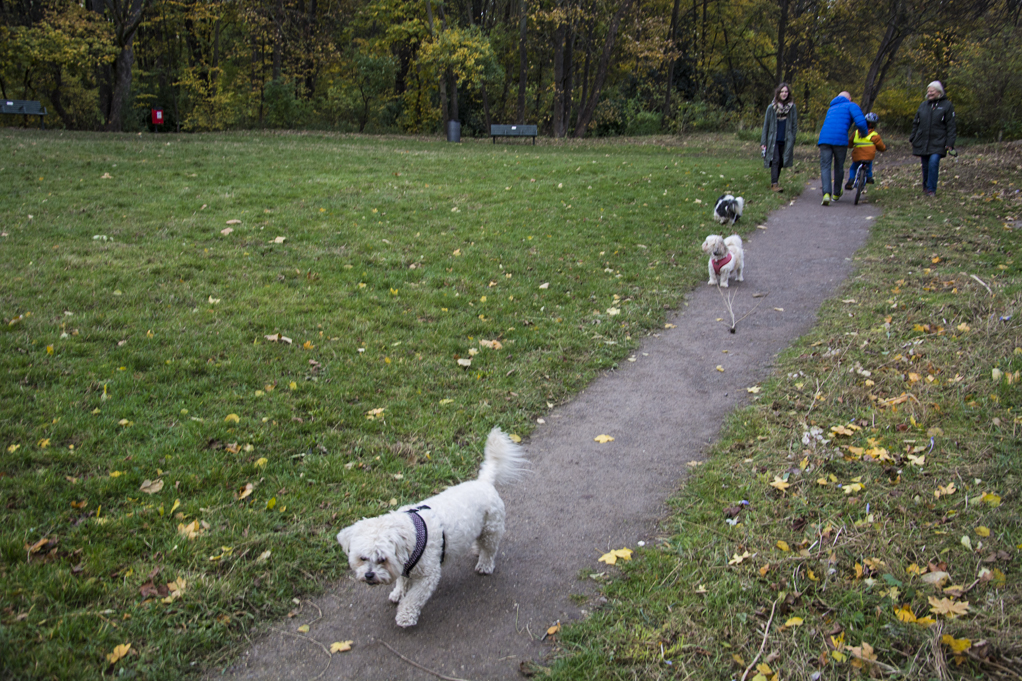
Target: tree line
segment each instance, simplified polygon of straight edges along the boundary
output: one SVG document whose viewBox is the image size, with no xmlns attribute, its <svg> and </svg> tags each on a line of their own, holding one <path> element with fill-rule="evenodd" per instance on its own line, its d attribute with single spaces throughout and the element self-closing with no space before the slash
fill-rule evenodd
<svg viewBox="0 0 1022 681">
<path fill-rule="evenodd" d="M 485 135 L 491 123 L 533 123 L 549 136 L 630 135 L 757 127 L 779 81 L 790 82 L 806 129 L 820 119 L 836 92 L 848 89 L 865 110 L 877 110 L 887 126 L 907 127 L 929 81 L 942 80 L 958 111 L 961 132 L 984 137 L 1022 138 L 1022 0 L 577 0 L 0 0 L 0 93 L 4 98 L 42 100 L 66 128 L 121 131 L 151 127 L 150 109 L 163 109 L 165 129 L 192 131 L 256 128 L 317 128 L 377 132 L 435 133 L 449 120 L 461 121 L 464 133 Z"/>
</svg>

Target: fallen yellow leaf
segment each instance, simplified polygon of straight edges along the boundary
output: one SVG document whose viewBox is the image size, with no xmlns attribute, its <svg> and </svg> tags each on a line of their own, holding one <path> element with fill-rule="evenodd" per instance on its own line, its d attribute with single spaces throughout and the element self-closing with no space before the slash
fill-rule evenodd
<svg viewBox="0 0 1022 681">
<path fill-rule="evenodd" d="M 164 483 L 162 479 L 158 478 L 154 482 L 147 479 L 143 482 L 139 490 L 150 495 L 157 493 L 162 490 Z"/>
<path fill-rule="evenodd" d="M 605 434 L 601 434 L 594 438 L 594 441 L 601 443 L 606 443 L 614 441 L 614 438 L 610 436 Z"/>
<path fill-rule="evenodd" d="M 941 642 L 949 647 L 956 654 L 960 654 L 971 648 L 971 640 L 966 638 L 960 639 L 955 639 L 952 635 L 944 634 L 941 639 Z"/>
<path fill-rule="evenodd" d="M 331 644 L 330 651 L 332 653 L 346 652 L 351 650 L 353 642 L 352 640 L 347 640 L 349 641 L 335 642 Z"/>
<path fill-rule="evenodd" d="M 745 551 L 741 554 L 736 553 L 729 561 L 728 565 L 734 565 L 741 564 L 743 561 L 751 556 L 750 552 Z"/>
<path fill-rule="evenodd" d="M 620 558 L 626 561 L 630 560 L 633 552 L 631 549 L 625 548 L 614 550 L 603 555 L 598 560 L 598 562 L 603 562 L 609 565 L 615 565 L 619 557 Z"/>
<path fill-rule="evenodd" d="M 224 420 L 225 422 L 234 423 L 240 423 L 240 418 L 237 414 L 231 413 L 226 416 Z"/>
<path fill-rule="evenodd" d="M 943 615 L 950 619 L 967 614 L 970 609 L 968 601 L 955 601 L 949 598 L 936 599 L 938 598 L 931 596 L 927 599 L 931 606 L 930 611 L 938 615 Z"/>
<path fill-rule="evenodd" d="M 107 654 L 106 658 L 111 665 L 114 664 L 127 654 L 131 647 L 130 642 L 125 644 L 117 645 L 111 653 Z"/>
</svg>

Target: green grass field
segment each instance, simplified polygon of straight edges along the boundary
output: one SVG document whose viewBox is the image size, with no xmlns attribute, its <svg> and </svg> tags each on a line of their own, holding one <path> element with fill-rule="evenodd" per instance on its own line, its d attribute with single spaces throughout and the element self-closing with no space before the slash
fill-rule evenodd
<svg viewBox="0 0 1022 681">
<path fill-rule="evenodd" d="M 553 677 L 560 679 L 739 679 L 744 680 L 892 678 L 911 679 L 1019 679 L 1022 666 L 1022 587 L 1019 579 L 1022 400 L 1022 268 L 1020 264 L 1020 148 L 1011 145 L 963 148 L 960 160 L 943 162 L 939 198 L 922 198 L 917 161 L 885 166 L 870 197 L 886 211 L 856 261 L 858 272 L 823 309 L 816 328 L 782 356 L 776 375 L 762 386 L 755 405 L 733 413 L 706 463 L 692 474 L 677 495 L 658 543 L 638 552 L 604 591 L 608 601 L 590 620 L 566 628 Z"/>
<path fill-rule="evenodd" d="M 293 597 L 313 592 L 345 570 L 333 534 L 352 520 L 432 493 L 475 472 L 486 432 L 496 425 L 524 437 L 538 417 L 616 362 L 702 279 L 700 244 L 709 229 L 712 203 L 725 190 L 745 194 L 749 227 L 784 200 L 768 192 L 756 144 L 725 138 L 541 145 L 350 137 L 314 134 L 100 135 L 4 129 L 0 131 L 0 257 L 7 278 L 0 297 L 0 497 L 5 521 L 0 529 L 0 676 L 18 678 L 176 677 L 222 665 L 259 624 L 287 614 Z"/>
</svg>

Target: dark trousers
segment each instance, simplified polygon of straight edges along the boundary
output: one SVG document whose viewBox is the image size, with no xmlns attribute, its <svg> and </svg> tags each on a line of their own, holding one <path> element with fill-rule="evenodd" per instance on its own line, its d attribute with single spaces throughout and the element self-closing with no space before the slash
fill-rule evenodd
<svg viewBox="0 0 1022 681">
<path fill-rule="evenodd" d="M 847 145 L 839 145 L 819 144 L 821 172 L 821 185 L 822 193 L 840 196 L 844 174 L 843 166 L 847 153 Z"/>
<path fill-rule="evenodd" d="M 783 140 L 776 142 L 772 158 L 770 163 L 771 173 L 771 184 L 774 185 L 778 184 L 780 173 L 783 163 L 783 158 L 785 142 Z"/>
</svg>

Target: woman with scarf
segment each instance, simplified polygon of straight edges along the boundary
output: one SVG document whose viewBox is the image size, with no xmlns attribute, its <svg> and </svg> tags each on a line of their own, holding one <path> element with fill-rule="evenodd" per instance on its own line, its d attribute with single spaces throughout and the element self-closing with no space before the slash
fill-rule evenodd
<svg viewBox="0 0 1022 681">
<path fill-rule="evenodd" d="M 784 167 L 790 167 L 793 162 L 793 150 L 797 133 L 797 112 L 790 86 L 783 82 L 775 90 L 773 101 L 768 106 L 765 114 L 761 139 L 761 149 L 764 160 L 764 166 L 771 169 L 771 190 L 777 192 L 784 191 L 779 182 L 780 170 Z"/>
</svg>

